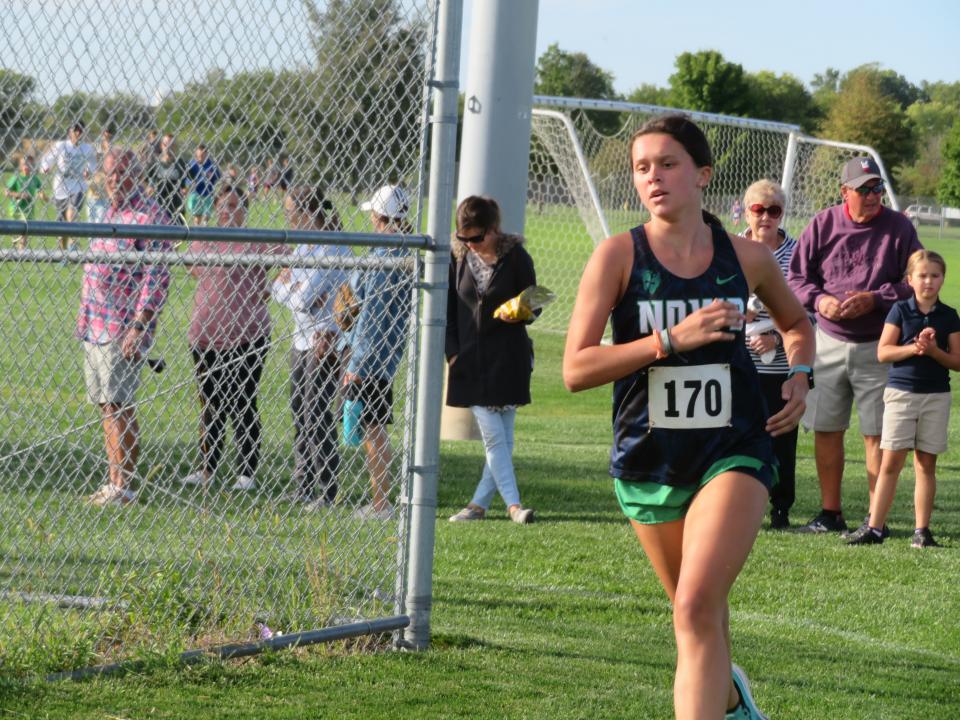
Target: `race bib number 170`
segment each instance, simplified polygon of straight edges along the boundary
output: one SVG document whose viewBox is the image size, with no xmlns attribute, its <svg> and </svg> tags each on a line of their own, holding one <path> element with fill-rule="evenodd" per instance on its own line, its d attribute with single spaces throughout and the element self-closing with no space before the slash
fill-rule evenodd
<svg viewBox="0 0 960 720">
<path fill-rule="evenodd" d="M 732 409 L 732 397 L 729 364 L 708 364 L 677 367 L 651 366 L 648 371 L 648 403 L 649 423 L 651 427 L 678 429 L 700 429 L 725 427 L 730 425 Z"/>
</svg>

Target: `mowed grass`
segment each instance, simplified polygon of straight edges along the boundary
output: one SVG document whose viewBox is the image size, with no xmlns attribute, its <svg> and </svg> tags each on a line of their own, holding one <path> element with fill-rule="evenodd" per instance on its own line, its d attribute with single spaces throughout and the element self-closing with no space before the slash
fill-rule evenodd
<svg viewBox="0 0 960 720">
<path fill-rule="evenodd" d="M 519 411 L 515 459 L 525 503 L 537 509 L 538 523 L 527 527 L 513 526 L 497 508 L 482 524 L 449 524 L 445 519 L 469 498 L 482 466 L 481 451 L 477 443 L 443 443 L 437 527 L 431 649 L 422 653 L 360 652 L 348 644 L 186 668 L 151 665 L 145 672 L 79 683 L 0 684 L 0 717 L 53 718 L 426 718 L 671 718 L 674 651 L 669 604 L 614 500 L 606 467 L 610 436 L 610 388 L 570 395 L 559 378 L 563 336 L 536 331 L 537 364 L 534 376 L 534 404 Z M 730 599 L 734 658 L 749 672 L 759 704 L 773 718 L 956 718 L 960 713 L 960 590 L 960 432 L 953 418 L 949 451 L 939 459 L 939 496 L 932 525 L 944 548 L 920 552 L 908 547 L 912 526 L 912 471 L 906 469 L 890 521 L 893 535 L 881 548 L 848 548 L 839 539 L 763 531 Z M 849 435 L 844 499 L 849 517 L 856 521 L 867 507 L 862 446 L 854 429 Z M 800 434 L 796 521 L 808 520 L 819 507 L 811 435 Z M 960 243 L 939 240 L 921 228 L 924 243 L 944 254 L 952 274 L 960 273 Z M 960 307 L 960 290 L 949 272 L 942 299 Z M 531 248 L 549 240 L 531 234 Z"/>
</svg>

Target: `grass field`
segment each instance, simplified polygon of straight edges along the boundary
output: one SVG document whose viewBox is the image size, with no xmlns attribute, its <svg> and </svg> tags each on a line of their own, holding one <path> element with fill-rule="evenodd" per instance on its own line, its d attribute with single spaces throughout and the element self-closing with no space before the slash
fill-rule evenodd
<svg viewBox="0 0 960 720">
<path fill-rule="evenodd" d="M 561 335 L 538 332 L 533 404 L 518 413 L 516 464 L 525 503 L 537 509 L 538 524 L 520 528 L 495 511 L 486 522 L 456 526 L 444 520 L 469 498 L 483 462 L 477 443 L 443 443 L 436 546 L 432 649 L 422 653 L 364 653 L 344 644 L 244 661 L 180 668 L 154 663 L 143 673 L 80 683 L 26 684 L 0 679 L 0 718 L 122 718 L 668 718 L 672 716 L 671 681 L 675 657 L 669 605 L 616 504 L 606 467 L 610 438 L 610 391 L 606 388 L 570 396 L 560 382 Z M 940 489 L 932 525 L 944 548 L 920 552 L 908 547 L 912 526 L 912 476 L 906 471 L 890 520 L 892 536 L 881 548 L 848 548 L 839 539 L 763 531 L 730 599 L 734 657 L 749 673 L 759 705 L 773 718 L 816 720 L 826 717 L 954 720 L 960 713 L 960 436 L 954 417 L 949 451 L 939 460 Z M 801 434 L 798 452 L 798 498 L 792 518 L 803 522 L 819 509 L 810 435 Z M 848 516 L 856 521 L 867 508 L 862 449 L 851 432 L 844 497 Z M 960 269 L 960 243 L 939 240 L 923 229 L 922 241 L 945 254 L 950 270 L 942 299 L 960 307 L 960 287 L 952 278 Z"/>
</svg>

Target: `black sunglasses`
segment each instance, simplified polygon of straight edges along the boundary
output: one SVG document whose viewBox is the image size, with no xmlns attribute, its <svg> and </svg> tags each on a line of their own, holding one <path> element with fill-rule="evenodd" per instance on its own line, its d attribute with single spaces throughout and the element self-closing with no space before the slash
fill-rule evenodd
<svg viewBox="0 0 960 720">
<path fill-rule="evenodd" d="M 783 208 L 777 205 L 773 205 L 766 207 L 758 203 L 749 206 L 749 210 L 756 215 L 759 216 L 765 213 L 771 218 L 774 219 L 780 218 L 783 213 Z"/>
<path fill-rule="evenodd" d="M 483 242 L 486 234 L 485 230 L 478 235 L 468 236 L 464 236 L 457 233 L 455 236 L 457 240 L 464 243 L 475 244 Z"/>
<path fill-rule="evenodd" d="M 881 182 L 876 185 L 872 186 L 867 186 L 863 185 L 854 189 L 860 196 L 865 196 L 871 193 L 878 194 L 878 195 L 884 192 L 884 184 Z"/>
</svg>

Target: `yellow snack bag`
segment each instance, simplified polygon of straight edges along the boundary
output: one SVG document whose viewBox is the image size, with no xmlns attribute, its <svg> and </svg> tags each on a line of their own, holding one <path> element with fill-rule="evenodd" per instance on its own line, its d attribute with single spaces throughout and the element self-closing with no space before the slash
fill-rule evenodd
<svg viewBox="0 0 960 720">
<path fill-rule="evenodd" d="M 498 319 L 509 321 L 528 321 L 534 318 L 535 311 L 554 301 L 556 297 L 554 293 L 545 287 L 534 285 L 527 288 L 518 295 L 502 304 L 494 311 L 493 316 Z"/>
</svg>

